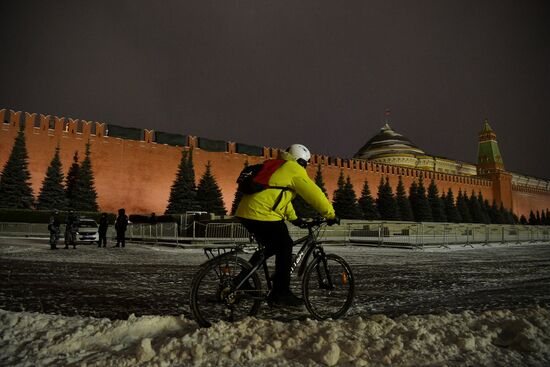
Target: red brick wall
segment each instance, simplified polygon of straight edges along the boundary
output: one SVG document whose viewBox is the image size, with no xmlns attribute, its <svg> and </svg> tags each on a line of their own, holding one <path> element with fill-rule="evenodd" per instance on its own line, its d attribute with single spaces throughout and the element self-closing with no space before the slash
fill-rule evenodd
<svg viewBox="0 0 550 367">
<path fill-rule="evenodd" d="M 104 124 L 83 121 L 82 132 L 78 132 L 78 120 L 54 117 L 55 129 L 49 129 L 47 116 L 0 110 L 0 121 L 7 120 L 11 123 L 0 123 L 0 167 L 3 167 L 10 153 L 18 130 L 20 117 L 25 120 L 26 143 L 29 154 L 29 168 L 32 176 L 31 183 L 37 196 L 47 168 L 58 144 L 65 175 L 71 165 L 74 152 L 78 151 L 81 161 L 84 156 L 86 142 L 90 141 L 92 166 L 99 205 L 102 211 L 114 212 L 123 206 L 130 213 L 163 213 L 166 207 L 171 186 L 175 177 L 181 156 L 182 148 L 151 142 L 151 132 L 145 130 L 145 141 L 136 141 L 104 136 Z M 341 170 L 350 177 L 358 198 L 366 178 L 374 198 L 381 178 L 388 176 L 394 191 L 401 174 L 406 190 L 422 173 L 426 189 L 433 177 L 440 193 L 452 188 L 455 198 L 459 189 L 468 193 L 481 191 L 485 199 L 493 201 L 493 183 L 488 179 L 451 175 L 384 165 L 378 165 L 362 161 L 337 159 L 329 165 L 327 156 L 314 155 L 307 172 L 313 178 L 319 164 L 323 165 L 322 172 L 326 188 L 331 200 Z M 228 152 L 211 152 L 196 148 L 197 139 L 189 136 L 189 144 L 192 148 L 197 183 L 204 172 L 207 161 L 211 162 L 213 173 L 223 193 L 226 210 L 230 210 L 236 187 L 235 180 L 246 161 L 253 164 L 276 155 L 276 150 L 265 148 L 263 157 L 256 157 L 235 153 L 235 144 L 230 142 Z M 520 214 L 529 213 L 530 208 L 537 208 L 543 203 L 550 208 L 550 193 L 541 193 L 513 191 L 513 200 L 515 211 Z M 92 124 L 96 124 L 96 134 L 90 134 Z"/>
<path fill-rule="evenodd" d="M 538 210 L 540 211 L 550 209 L 550 192 L 545 192 L 537 190 L 524 188 L 525 187 L 513 187 L 512 196 L 514 211 L 519 217 L 522 213 L 528 220 L 530 211 L 533 210 L 534 214 Z"/>
</svg>

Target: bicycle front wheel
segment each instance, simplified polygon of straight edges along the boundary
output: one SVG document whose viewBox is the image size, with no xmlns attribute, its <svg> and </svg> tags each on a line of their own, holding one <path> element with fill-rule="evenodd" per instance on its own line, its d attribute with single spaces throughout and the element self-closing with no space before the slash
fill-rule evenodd
<svg viewBox="0 0 550 367">
<path fill-rule="evenodd" d="M 332 254 L 328 254 L 316 258 L 309 264 L 305 271 L 302 281 L 302 288 L 304 300 L 307 309 L 316 319 L 321 320 L 332 318 L 336 319 L 344 315 L 351 306 L 354 296 L 354 278 L 350 267 L 342 257 Z"/>
<path fill-rule="evenodd" d="M 261 282 L 257 273 L 252 274 L 248 281 L 249 286 L 246 291 L 235 290 L 236 283 L 235 279 L 242 271 L 244 275 L 252 269 L 251 265 L 245 260 L 232 254 L 217 257 L 205 263 L 201 268 L 192 281 L 190 295 L 190 307 L 196 321 L 203 327 L 210 327 L 212 323 L 219 321 L 233 322 L 248 316 L 256 315 L 261 304 Z"/>
</svg>

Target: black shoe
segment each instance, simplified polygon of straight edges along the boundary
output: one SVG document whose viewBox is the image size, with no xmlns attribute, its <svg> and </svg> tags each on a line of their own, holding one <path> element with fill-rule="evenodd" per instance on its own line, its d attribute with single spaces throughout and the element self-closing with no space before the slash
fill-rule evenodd
<svg viewBox="0 0 550 367">
<path fill-rule="evenodd" d="M 272 307 L 299 307 L 303 305 L 303 300 L 295 295 L 290 291 L 283 293 L 277 293 L 271 292 L 268 297 L 268 304 Z"/>
</svg>

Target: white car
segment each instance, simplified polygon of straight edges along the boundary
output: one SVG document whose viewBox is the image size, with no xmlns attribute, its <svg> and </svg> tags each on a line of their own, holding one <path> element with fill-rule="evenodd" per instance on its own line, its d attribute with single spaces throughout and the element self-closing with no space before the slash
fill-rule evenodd
<svg viewBox="0 0 550 367">
<path fill-rule="evenodd" d="M 93 219 L 87 218 L 80 218 L 79 222 L 77 238 L 77 242 L 84 243 L 98 243 L 99 241 L 98 224 Z"/>
</svg>

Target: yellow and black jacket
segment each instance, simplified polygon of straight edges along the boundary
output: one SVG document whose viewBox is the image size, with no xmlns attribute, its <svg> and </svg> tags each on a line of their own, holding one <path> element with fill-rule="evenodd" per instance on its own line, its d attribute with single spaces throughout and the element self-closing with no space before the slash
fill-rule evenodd
<svg viewBox="0 0 550 367">
<path fill-rule="evenodd" d="M 288 153 L 282 152 L 282 158 L 287 161 L 273 173 L 269 181 L 269 186 L 278 187 L 285 187 L 289 190 L 283 190 L 276 188 L 269 188 L 254 194 L 243 196 L 236 212 L 236 216 L 238 217 L 262 221 L 276 221 L 285 220 L 292 221 L 298 218 L 291 202 L 296 195 L 299 195 L 321 215 L 328 219 L 333 219 L 335 215 L 334 209 L 322 191 L 309 177 L 306 170 L 295 161 Z"/>
</svg>

